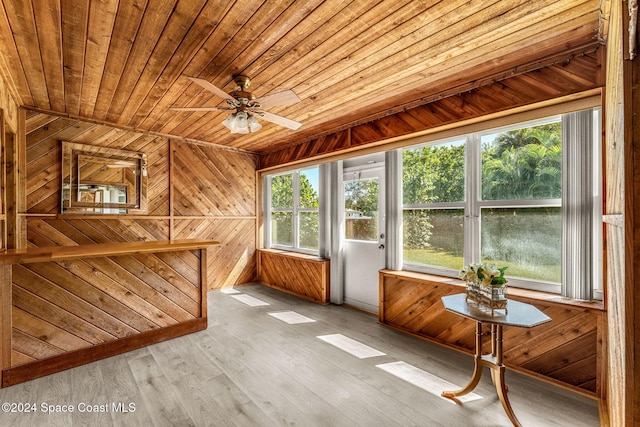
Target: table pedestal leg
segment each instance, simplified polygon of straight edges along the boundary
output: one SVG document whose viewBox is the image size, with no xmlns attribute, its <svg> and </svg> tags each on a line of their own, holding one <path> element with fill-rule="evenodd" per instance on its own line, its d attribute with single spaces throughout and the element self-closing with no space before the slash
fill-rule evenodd
<svg viewBox="0 0 640 427">
<path fill-rule="evenodd" d="M 476 350 L 474 358 L 474 371 L 470 380 L 466 386 L 459 390 L 453 391 L 443 391 L 442 396 L 448 398 L 453 398 L 467 394 L 475 389 L 481 378 L 483 366 L 490 367 L 492 381 L 496 388 L 498 396 L 507 415 L 515 427 L 522 427 L 511 407 L 507 394 L 508 388 L 505 383 L 505 368 L 503 364 L 503 335 L 502 325 L 491 325 L 491 342 L 492 354 L 485 356 L 482 355 L 482 322 L 476 322 Z"/>
<path fill-rule="evenodd" d="M 453 391 L 443 391 L 441 395 L 447 398 L 453 398 L 467 394 L 475 388 L 479 382 L 482 375 L 482 325 L 480 322 L 476 322 L 476 352 L 474 358 L 474 371 L 470 380 L 466 386 L 459 390 Z"/>
</svg>

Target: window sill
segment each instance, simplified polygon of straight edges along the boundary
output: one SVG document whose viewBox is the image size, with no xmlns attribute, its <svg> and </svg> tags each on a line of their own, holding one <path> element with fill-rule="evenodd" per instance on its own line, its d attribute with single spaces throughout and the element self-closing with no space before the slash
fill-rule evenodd
<svg viewBox="0 0 640 427">
<path fill-rule="evenodd" d="M 508 295 L 514 299 L 529 302 L 541 302 L 582 308 L 601 311 L 605 311 L 604 302 L 599 300 L 587 301 L 582 301 L 563 297 L 552 293 L 509 287 Z M 395 277 L 412 280 L 444 284 L 457 287 L 463 292 L 465 288 L 465 283 L 461 280 L 449 277 L 404 270 L 398 271 L 382 269 L 380 273 L 389 277 Z"/>
<path fill-rule="evenodd" d="M 273 254 L 297 258 L 314 261 L 326 261 L 326 259 L 316 255 L 309 254 L 287 250 L 278 249 L 274 248 L 259 248 L 258 251 Z"/>
</svg>

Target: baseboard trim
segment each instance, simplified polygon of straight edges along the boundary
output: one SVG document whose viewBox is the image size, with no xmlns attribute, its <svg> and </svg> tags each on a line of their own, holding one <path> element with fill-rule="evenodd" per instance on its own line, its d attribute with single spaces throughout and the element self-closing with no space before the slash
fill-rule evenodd
<svg viewBox="0 0 640 427">
<path fill-rule="evenodd" d="M 121 339 L 97 345 L 29 363 L 2 370 L 2 387 L 6 387 L 86 364 L 167 340 L 202 330 L 207 329 L 207 317 L 202 317 L 159 329 L 145 332 Z"/>
</svg>

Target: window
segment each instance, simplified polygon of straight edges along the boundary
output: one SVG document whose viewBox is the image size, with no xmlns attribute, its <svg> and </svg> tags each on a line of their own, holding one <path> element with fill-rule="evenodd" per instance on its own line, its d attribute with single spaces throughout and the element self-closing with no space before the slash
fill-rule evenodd
<svg viewBox="0 0 640 427">
<path fill-rule="evenodd" d="M 270 247 L 292 250 L 309 253 L 318 253 L 319 245 L 319 168 L 315 167 L 267 177 L 267 200 L 269 200 L 267 224 L 268 231 L 266 240 Z"/>
<path fill-rule="evenodd" d="M 403 227 L 403 264 L 406 269 L 453 276 L 467 263 L 481 261 L 507 267 L 510 285 L 559 293 L 563 279 L 563 265 L 597 265 L 597 259 L 577 261 L 574 256 L 588 257 L 601 251 L 598 247 L 583 255 L 575 255 L 573 250 L 566 250 L 563 236 L 581 235 L 597 228 L 598 215 L 578 215 L 586 218 L 575 220 L 570 218 L 569 208 L 563 209 L 563 201 L 573 188 L 582 186 L 580 175 L 586 168 L 593 183 L 599 182 L 598 155 L 582 163 L 573 162 L 577 147 L 581 150 L 593 140 L 592 149 L 597 153 L 599 149 L 598 132 L 591 132 L 592 137 L 582 139 L 583 132 L 568 124 L 574 122 L 583 127 L 599 121 L 597 114 L 586 112 L 587 121 L 569 115 L 559 116 L 485 132 L 481 132 L 402 151 Z M 598 204 L 598 184 L 593 192 L 586 195 L 580 203 L 589 206 Z M 592 279 L 588 276 L 589 285 L 599 282 L 596 270 Z M 594 236 L 589 242 L 599 246 L 599 236 Z"/>
<path fill-rule="evenodd" d="M 458 139 L 438 143 L 423 147 L 404 151 L 402 159 L 403 175 L 403 258 L 405 264 L 455 270 L 463 268 L 464 243 L 465 173 L 465 139 Z"/>
</svg>

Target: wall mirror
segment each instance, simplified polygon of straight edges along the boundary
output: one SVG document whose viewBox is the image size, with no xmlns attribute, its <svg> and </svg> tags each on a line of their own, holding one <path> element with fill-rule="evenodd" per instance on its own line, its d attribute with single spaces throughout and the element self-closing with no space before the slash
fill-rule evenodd
<svg viewBox="0 0 640 427">
<path fill-rule="evenodd" d="M 62 192 L 61 213 L 91 213 L 110 214 L 147 213 L 147 154 L 135 152 L 62 141 Z"/>
</svg>

